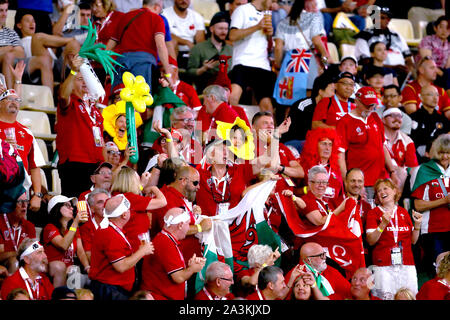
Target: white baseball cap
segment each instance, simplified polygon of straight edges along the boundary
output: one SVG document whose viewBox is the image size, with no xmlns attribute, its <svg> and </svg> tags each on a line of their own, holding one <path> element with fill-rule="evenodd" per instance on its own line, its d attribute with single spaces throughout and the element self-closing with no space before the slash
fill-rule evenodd
<svg viewBox="0 0 450 320">
<path fill-rule="evenodd" d="M 78 201 L 77 198 L 73 197 L 70 198 L 63 195 L 56 195 L 50 199 L 47 210 L 49 214 L 50 212 L 56 204 L 69 202 L 70 201 L 72 202 L 73 206 L 76 206 Z"/>
</svg>

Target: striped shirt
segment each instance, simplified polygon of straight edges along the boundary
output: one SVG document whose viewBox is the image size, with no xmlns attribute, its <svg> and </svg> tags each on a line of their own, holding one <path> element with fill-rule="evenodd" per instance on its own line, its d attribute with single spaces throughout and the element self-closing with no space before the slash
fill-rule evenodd
<svg viewBox="0 0 450 320">
<path fill-rule="evenodd" d="M 20 38 L 19 37 L 17 33 L 13 30 L 6 27 L 3 27 L 0 31 L 0 47 L 5 46 L 21 46 Z"/>
</svg>

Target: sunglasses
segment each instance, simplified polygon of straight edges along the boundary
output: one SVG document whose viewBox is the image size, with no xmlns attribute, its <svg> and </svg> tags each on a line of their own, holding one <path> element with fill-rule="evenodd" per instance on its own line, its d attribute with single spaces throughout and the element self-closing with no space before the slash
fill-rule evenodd
<svg viewBox="0 0 450 320">
<path fill-rule="evenodd" d="M 121 154 L 120 151 L 108 150 L 110 151 L 107 151 L 108 154 L 113 155 L 120 155 Z"/>
<path fill-rule="evenodd" d="M 199 181 L 198 180 L 194 181 L 193 181 L 186 177 L 182 178 L 178 178 L 181 179 L 179 180 L 186 179 L 192 182 L 193 186 L 197 186 L 199 183 Z"/>
</svg>

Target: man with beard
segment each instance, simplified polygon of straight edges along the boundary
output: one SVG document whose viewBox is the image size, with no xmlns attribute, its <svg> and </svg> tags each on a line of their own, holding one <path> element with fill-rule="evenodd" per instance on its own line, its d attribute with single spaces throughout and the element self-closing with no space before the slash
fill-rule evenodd
<svg viewBox="0 0 450 320">
<path fill-rule="evenodd" d="M 196 86 L 198 92 L 202 92 L 215 78 L 219 71 L 219 55 L 232 56 L 232 47 L 225 42 L 229 31 L 229 25 L 230 21 L 225 12 L 218 12 L 212 17 L 209 28 L 211 35 L 206 41 L 196 44 L 191 50 L 188 62 L 187 69 L 189 76 L 191 76 Z M 227 63 L 231 63 L 230 59 Z"/>
<path fill-rule="evenodd" d="M 56 147 L 59 157 L 58 166 L 58 170 L 61 181 L 61 191 L 64 195 L 77 197 L 90 187 L 89 180 L 92 173 L 104 159 L 103 154 L 103 148 L 104 144 L 103 135 L 103 118 L 100 112 L 97 108 L 96 103 L 87 97 L 89 92 L 83 77 L 79 70 L 83 62 L 82 57 L 76 56 L 70 62 L 72 70 L 62 84 L 60 90 L 58 98 L 57 117 L 57 122 L 55 126 L 56 136 Z"/>
<path fill-rule="evenodd" d="M 350 284 L 338 270 L 328 265 L 326 261 L 327 253 L 320 244 L 313 242 L 307 242 L 300 248 L 300 265 L 306 265 L 305 272 L 313 274 L 315 282 L 311 288 L 312 293 L 315 298 L 323 298 L 323 296 L 327 297 L 331 300 L 341 300 L 350 296 Z M 288 282 L 294 272 L 293 268 L 286 276 L 286 282 Z"/>
<path fill-rule="evenodd" d="M 162 13 L 168 20 L 172 38 L 174 42 L 175 50 L 177 54 L 177 60 L 180 68 L 186 68 L 190 50 L 193 48 L 194 44 L 205 41 L 205 26 L 203 17 L 195 11 L 189 8 L 192 0 L 175 0 L 173 6 L 164 9 Z"/>
<path fill-rule="evenodd" d="M 30 209 L 33 211 L 38 211 L 40 207 L 43 196 L 41 189 L 41 182 L 40 167 L 45 165 L 45 161 L 34 136 L 30 129 L 18 122 L 17 119 L 21 100 L 18 93 L 14 89 L 7 90 L 0 86 L 0 139 L 4 140 L 13 146 L 20 156 L 23 162 L 24 168 L 31 177 L 31 190 L 33 193 L 30 199 Z"/>
<path fill-rule="evenodd" d="M 169 209 L 176 207 L 185 208 L 191 218 L 189 224 L 189 228 L 185 239 L 181 240 L 181 246 L 183 255 L 186 262 L 190 259 L 194 253 L 201 257 L 201 252 L 199 239 L 195 237 L 195 234 L 211 229 L 212 222 L 210 218 L 206 218 L 196 225 L 196 216 L 199 212 L 200 207 L 192 205 L 196 198 L 196 194 L 200 187 L 200 176 L 197 170 L 190 166 L 177 167 L 175 174 L 175 181 L 168 185 L 164 185 L 161 190 L 167 201 L 167 205 L 159 209 L 153 211 L 152 228 L 151 234 L 154 235 L 162 230 L 164 226 L 164 216 Z"/>
<path fill-rule="evenodd" d="M 30 300 L 50 300 L 54 288 L 51 282 L 47 276 L 48 261 L 42 245 L 35 239 L 30 239 L 28 238 L 23 241 L 18 250 L 19 264 L 19 269 L 12 275 L 4 280 L 1 290 L 1 299 L 5 301 L 9 293 L 16 288 L 22 288 L 27 291 L 30 298 Z"/>
<path fill-rule="evenodd" d="M 374 89 L 370 87 L 362 87 L 356 94 L 356 108 L 339 120 L 337 124 L 337 132 L 341 139 L 341 146 L 339 149 L 339 162 L 342 176 L 346 176 L 347 169 L 355 168 L 359 168 L 364 172 L 365 180 L 365 185 L 368 199 L 373 199 L 374 195 L 373 186 L 378 179 L 382 179 L 387 177 L 386 168 L 397 185 L 399 183 L 398 178 L 389 153 L 383 144 L 385 140 L 383 123 L 375 112 L 372 112 L 378 103 L 377 95 Z"/>
<path fill-rule="evenodd" d="M 17 270 L 17 251 L 21 243 L 27 238 L 34 238 L 36 235 L 35 226 L 27 220 L 27 207 L 29 203 L 26 192 L 17 199 L 14 211 L 3 215 L 3 217 L 0 221 L 0 232 L 2 237 L 0 239 L 0 263 L 8 268 L 9 275 L 13 273 Z"/>
<path fill-rule="evenodd" d="M 401 193 L 407 176 L 407 168 L 412 168 L 418 166 L 418 162 L 414 142 L 409 136 L 400 130 L 402 125 L 402 118 L 403 116 L 401 110 L 397 108 L 389 108 L 383 112 L 383 118 L 382 120 L 384 124 L 385 134 L 385 140 L 384 144 L 389 152 L 395 167 L 396 173 L 400 180 L 400 184 L 399 187 Z"/>
</svg>

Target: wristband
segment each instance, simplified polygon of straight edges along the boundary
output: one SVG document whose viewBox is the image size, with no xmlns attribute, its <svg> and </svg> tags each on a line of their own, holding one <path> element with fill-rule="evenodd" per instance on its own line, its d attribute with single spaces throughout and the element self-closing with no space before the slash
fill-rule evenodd
<svg viewBox="0 0 450 320">
<path fill-rule="evenodd" d="M 303 189 L 304 194 L 307 194 L 307 186 L 304 186 Z"/>
<path fill-rule="evenodd" d="M 200 233 L 202 232 L 202 228 L 200 224 L 196 224 L 196 226 L 199 234 Z"/>
<path fill-rule="evenodd" d="M 70 227 L 69 230 L 70 231 L 76 232 L 77 230 L 78 229 L 74 227 Z"/>
<path fill-rule="evenodd" d="M 278 171 L 279 174 L 283 174 L 285 170 L 285 166 L 283 165 L 281 165 L 282 169 Z"/>
<path fill-rule="evenodd" d="M 379 227 L 377 227 L 377 230 L 381 233 L 385 230 L 383 229 L 382 229 Z"/>
<path fill-rule="evenodd" d="M 292 195 L 292 201 L 296 202 L 294 201 L 296 201 L 296 196 L 294 195 Z"/>
<path fill-rule="evenodd" d="M 75 76 L 77 73 L 76 71 L 72 70 L 70 70 L 70 73 Z"/>
<path fill-rule="evenodd" d="M 164 77 L 169 78 L 171 78 L 171 74 L 169 73 L 165 74 L 164 73 Z"/>
<path fill-rule="evenodd" d="M 174 141 L 170 138 L 166 138 L 166 142 L 171 142 Z"/>
<path fill-rule="evenodd" d="M 316 286 L 316 282 L 314 282 L 314 283 L 311 287 L 311 288 L 315 288 Z"/>
<path fill-rule="evenodd" d="M 20 84 L 23 82 L 20 80 L 15 80 L 15 84 Z"/>
<path fill-rule="evenodd" d="M 262 266 L 263 268 L 268 266 L 267 265 L 266 263 L 265 263 L 264 262 Z"/>
</svg>

